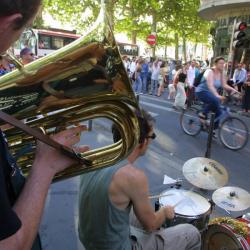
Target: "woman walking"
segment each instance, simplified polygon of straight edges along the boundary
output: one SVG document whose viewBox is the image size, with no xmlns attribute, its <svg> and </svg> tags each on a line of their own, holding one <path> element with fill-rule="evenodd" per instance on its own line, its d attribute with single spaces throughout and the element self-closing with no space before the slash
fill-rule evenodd
<svg viewBox="0 0 250 250">
<path fill-rule="evenodd" d="M 174 81 L 175 88 L 177 89 L 177 93 L 175 99 L 175 101 L 173 107 L 175 108 L 179 108 L 184 109 L 185 107 L 186 99 L 187 99 L 185 91 L 185 86 L 187 83 L 187 76 L 188 64 L 184 64 L 182 69 L 178 70 L 175 76 Z"/>
</svg>

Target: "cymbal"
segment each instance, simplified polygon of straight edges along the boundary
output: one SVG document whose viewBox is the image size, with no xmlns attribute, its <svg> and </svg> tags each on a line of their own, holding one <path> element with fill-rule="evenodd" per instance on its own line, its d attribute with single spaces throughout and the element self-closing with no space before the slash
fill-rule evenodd
<svg viewBox="0 0 250 250">
<path fill-rule="evenodd" d="M 222 187 L 214 192 L 212 196 L 212 198 L 215 204 L 220 207 L 226 210 L 233 211 L 241 211 L 246 209 L 250 207 L 250 194 L 245 190 L 241 188 L 237 187 Z"/>
<path fill-rule="evenodd" d="M 224 186 L 228 181 L 228 174 L 225 168 L 219 163 L 211 159 L 201 157 L 197 157 L 189 160 L 184 163 L 183 170 L 183 174 L 188 181 L 195 186 L 204 189 L 210 190 L 214 190 Z"/>
</svg>

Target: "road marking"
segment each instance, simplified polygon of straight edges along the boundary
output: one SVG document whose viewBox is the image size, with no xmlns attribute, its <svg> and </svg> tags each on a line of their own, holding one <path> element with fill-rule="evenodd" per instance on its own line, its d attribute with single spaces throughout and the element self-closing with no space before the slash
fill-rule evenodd
<svg viewBox="0 0 250 250">
<path fill-rule="evenodd" d="M 149 113 L 152 117 L 156 117 L 160 115 L 158 113 L 150 112 Z"/>
<path fill-rule="evenodd" d="M 148 102 L 140 101 L 140 104 L 146 105 L 147 106 L 152 107 L 166 111 L 177 113 L 179 114 L 180 112 L 173 109 L 174 108 L 159 106 L 161 105 L 153 104 Z"/>
<path fill-rule="evenodd" d="M 158 102 L 165 103 L 172 105 L 173 105 L 173 101 L 169 101 L 167 100 L 161 99 L 158 97 L 149 96 L 145 95 L 141 95 L 141 96 L 143 99 L 147 99 Z"/>
</svg>

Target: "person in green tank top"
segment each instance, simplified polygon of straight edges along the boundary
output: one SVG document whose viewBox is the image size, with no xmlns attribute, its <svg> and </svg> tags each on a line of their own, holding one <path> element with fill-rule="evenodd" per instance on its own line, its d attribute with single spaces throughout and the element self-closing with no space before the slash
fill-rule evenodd
<svg viewBox="0 0 250 250">
<path fill-rule="evenodd" d="M 143 111 L 143 117 L 138 117 L 140 128 L 140 139 L 138 144 L 125 161 L 123 161 L 112 167 L 81 175 L 79 198 L 79 237 L 86 250 L 129 250 L 146 249 L 150 250 L 159 249 L 180 250 L 189 249 L 196 250 L 200 249 L 200 233 L 195 227 L 189 224 L 183 224 L 162 230 L 158 230 L 167 219 L 173 219 L 174 215 L 174 208 L 170 206 L 162 206 L 159 211 L 155 212 L 151 204 L 149 197 L 148 179 L 142 170 L 136 168 L 133 164 L 137 159 L 145 154 L 152 140 L 156 138 L 153 128 L 154 120 L 147 112 Z M 135 215 L 146 231 L 141 235 L 134 233 L 130 224 L 129 216 L 132 207 Z M 114 126 L 112 127 L 113 137 L 115 142 L 121 139 L 118 129 Z"/>
</svg>

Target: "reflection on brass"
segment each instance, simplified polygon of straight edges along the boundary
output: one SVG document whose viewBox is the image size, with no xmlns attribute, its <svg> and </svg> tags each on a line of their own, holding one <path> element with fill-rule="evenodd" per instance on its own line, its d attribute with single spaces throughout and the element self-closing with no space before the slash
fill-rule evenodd
<svg viewBox="0 0 250 250">
<path fill-rule="evenodd" d="M 111 29 L 103 22 L 100 14 L 98 20 L 88 33 L 67 46 L 31 63 L 0 78 L 0 109 L 22 120 L 32 127 L 41 127 L 49 134 L 73 125 L 92 119 L 104 117 L 115 123 L 120 131 L 122 138 L 119 142 L 102 148 L 94 149 L 81 155 L 93 162 L 93 166 L 89 167 L 83 166 L 74 166 L 58 174 L 54 179 L 58 180 L 77 175 L 85 172 L 112 165 L 126 157 L 138 142 L 139 134 L 139 127 L 136 115 L 140 110 L 115 42 Z M 24 173 L 27 174 L 34 158 L 35 142 L 33 138 L 19 130 L 1 122 L 1 127 L 6 134 L 12 151 Z"/>
</svg>

